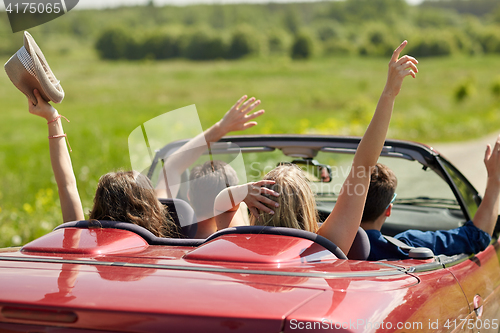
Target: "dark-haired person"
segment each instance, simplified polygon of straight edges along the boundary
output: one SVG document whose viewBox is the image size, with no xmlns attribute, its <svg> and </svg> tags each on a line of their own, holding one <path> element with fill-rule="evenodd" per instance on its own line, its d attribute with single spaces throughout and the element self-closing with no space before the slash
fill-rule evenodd
<svg viewBox="0 0 500 333">
<path fill-rule="evenodd" d="M 474 254 L 483 250 L 489 245 L 497 218 L 499 202 L 500 184 L 500 135 L 493 149 L 488 144 L 484 160 L 488 174 L 487 186 L 484 197 L 472 221 L 469 221 L 462 226 L 451 230 L 431 231 L 410 230 L 397 234 L 394 238 L 411 247 L 425 247 L 431 249 L 435 255 L 453 255 L 463 253 Z M 363 214 L 361 225 L 369 237 L 371 249 L 368 260 L 394 259 L 409 259 L 408 252 L 404 250 L 384 237 L 380 231 L 386 219 L 390 216 L 394 200 L 396 196 L 397 179 L 393 171 L 383 164 L 378 164 L 372 171 L 370 184 Z"/>
<path fill-rule="evenodd" d="M 198 221 L 195 238 L 206 238 L 217 231 L 217 227 L 214 212 L 214 203 L 218 194 L 227 187 L 238 185 L 238 177 L 236 171 L 228 164 L 219 160 L 215 160 L 206 162 L 193 168 L 190 173 L 190 178 L 189 187 L 187 195 L 190 203 L 194 210 Z M 242 206 L 238 213 L 238 217 L 231 226 L 235 226 L 248 225 L 248 214 L 246 211 L 246 206 Z"/>
<path fill-rule="evenodd" d="M 253 120 L 265 113 L 261 110 L 251 113 L 262 102 L 254 97 L 248 98 L 245 94 L 229 109 L 222 119 L 205 131 L 189 141 L 167 158 L 155 189 L 158 198 L 176 198 L 179 190 L 182 174 L 205 153 L 211 148 L 212 144 L 218 141 L 224 136 L 233 131 L 243 131 L 258 124 Z M 229 186 L 238 185 L 238 179 L 236 171 L 228 164 L 222 161 L 211 159 L 202 165 L 195 166 L 191 171 L 189 177 L 189 187 L 187 195 L 189 202 L 194 210 L 198 221 L 195 238 L 206 238 L 217 230 L 214 214 L 214 202 L 217 195 L 220 191 Z M 248 214 L 243 204 L 231 226 L 248 225 Z M 165 174 L 168 181 L 165 181 Z"/>
</svg>

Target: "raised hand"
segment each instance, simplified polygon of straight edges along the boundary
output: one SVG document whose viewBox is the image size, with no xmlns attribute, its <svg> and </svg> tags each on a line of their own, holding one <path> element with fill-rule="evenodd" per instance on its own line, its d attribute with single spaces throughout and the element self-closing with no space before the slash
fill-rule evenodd
<svg viewBox="0 0 500 333">
<path fill-rule="evenodd" d="M 280 206 L 277 202 L 273 200 L 268 197 L 269 196 L 279 197 L 279 193 L 269 188 L 265 187 L 265 185 L 272 185 L 276 182 L 272 180 L 263 180 L 256 182 L 248 183 L 241 186 L 245 186 L 248 193 L 243 202 L 245 202 L 249 209 L 252 214 L 257 218 L 259 217 L 259 210 L 272 215 L 274 212 L 271 207 L 275 208 Z"/>
<path fill-rule="evenodd" d="M 37 99 L 37 103 L 35 106 L 28 98 L 29 110 L 30 113 L 44 118 L 48 121 L 53 120 L 58 114 L 57 110 L 51 105 L 42 98 L 38 90 L 34 89 L 33 93 Z"/>
<path fill-rule="evenodd" d="M 492 150 L 491 145 L 488 144 L 485 154 L 484 161 L 487 170 L 488 178 L 495 181 L 500 182 L 500 134 Z"/>
<path fill-rule="evenodd" d="M 252 120 L 264 114 L 264 110 L 260 110 L 253 113 L 254 114 L 248 114 L 252 111 L 261 103 L 261 100 L 256 100 L 254 96 L 247 100 L 247 96 L 245 95 L 241 97 L 225 115 L 219 123 L 220 128 L 224 135 L 230 132 L 235 131 L 242 131 L 257 125 L 257 122 L 253 121 Z"/>
<path fill-rule="evenodd" d="M 399 58 L 400 54 L 406 46 L 408 42 L 406 40 L 401 43 L 399 47 L 394 51 L 389 63 L 389 67 L 387 81 L 384 92 L 392 96 L 396 96 L 400 91 L 403 80 L 406 76 L 411 76 L 415 78 L 418 71 L 416 64 L 418 64 L 417 60 L 411 56 L 405 55 Z"/>
<path fill-rule="evenodd" d="M 273 196 L 278 197 L 280 194 L 264 186 L 267 185 L 272 185 L 276 182 L 272 180 L 261 180 L 263 181 L 253 182 L 241 185 L 229 187 L 220 192 L 216 198 L 214 205 L 214 213 L 218 231 L 228 227 L 233 223 L 234 223 L 233 218 L 241 202 L 245 202 L 252 215 L 258 218 L 260 214 L 259 211 L 260 211 L 270 214 L 275 214 L 272 207 L 277 208 L 279 204 L 267 196 Z"/>
<path fill-rule="evenodd" d="M 485 154 L 484 161 L 488 175 L 486 189 L 482 200 L 473 218 L 473 222 L 476 227 L 486 232 L 491 236 L 493 234 L 499 211 L 500 193 L 500 137 L 499 135 L 493 148 L 488 144 Z"/>
<path fill-rule="evenodd" d="M 400 58 L 400 54 L 408 42 L 404 41 L 393 53 L 389 65 L 387 81 L 371 121 L 357 149 L 353 160 L 352 169 L 344 183 L 340 194 L 333 210 L 317 232 L 335 243 L 344 253 L 348 253 L 359 227 L 366 198 L 366 193 L 369 187 L 371 170 L 376 164 L 384 145 L 394 106 L 395 99 L 401 88 L 403 79 L 407 76 L 415 77 L 418 70 L 416 66 L 418 60 L 406 55 Z M 362 188 L 362 193 L 352 193 L 348 188 Z"/>
<path fill-rule="evenodd" d="M 57 185 L 63 220 L 65 222 L 85 219 L 82 206 L 77 187 L 77 183 L 75 178 L 69 153 L 64 140 L 65 135 L 57 110 L 42 98 L 38 90 L 36 88 L 33 92 L 38 104 L 34 105 L 32 101 L 28 100 L 30 113 L 41 117 L 47 119 L 50 157 L 52 168 Z"/>
<path fill-rule="evenodd" d="M 204 132 L 192 139 L 180 148 L 175 154 L 171 155 L 165 163 L 168 167 L 167 176 L 171 184 L 180 184 L 180 175 L 190 166 L 209 148 L 211 144 L 217 142 L 224 136 L 230 132 L 245 130 L 258 124 L 252 120 L 263 114 L 265 110 L 260 110 L 252 114 L 248 114 L 260 104 L 260 100 L 255 101 L 254 96 L 246 101 L 247 97 L 246 95 L 239 99 L 233 107 L 227 112 L 223 118 Z M 156 187 L 156 193 L 158 197 L 176 197 L 178 190 L 178 185 L 171 185 L 168 192 L 165 188 L 165 182 L 162 171 L 160 174 L 160 180 Z"/>
</svg>

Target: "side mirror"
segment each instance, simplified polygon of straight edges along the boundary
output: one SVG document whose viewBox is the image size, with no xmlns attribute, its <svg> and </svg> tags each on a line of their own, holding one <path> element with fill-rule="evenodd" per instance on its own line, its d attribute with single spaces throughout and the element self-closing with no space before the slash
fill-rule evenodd
<svg viewBox="0 0 500 333">
<path fill-rule="evenodd" d="M 332 181 L 332 174 L 331 167 L 328 165 L 321 164 L 317 161 L 312 159 L 302 159 L 298 160 L 294 160 L 290 163 L 297 165 L 304 173 L 309 181 L 314 182 L 322 182 L 327 183 Z"/>
</svg>

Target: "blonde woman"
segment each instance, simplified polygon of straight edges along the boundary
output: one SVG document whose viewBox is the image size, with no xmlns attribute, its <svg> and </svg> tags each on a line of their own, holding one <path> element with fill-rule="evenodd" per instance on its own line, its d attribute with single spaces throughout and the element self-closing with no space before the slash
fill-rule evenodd
<svg viewBox="0 0 500 333">
<path fill-rule="evenodd" d="M 314 197 L 310 187 L 300 169 L 290 165 L 280 166 L 268 173 L 262 181 L 247 184 L 228 188 L 219 194 L 216 200 L 215 207 L 217 226 L 219 230 L 231 226 L 233 217 L 238 208 L 240 202 L 245 202 L 249 208 L 252 214 L 251 222 L 255 225 L 269 225 L 273 226 L 297 228 L 317 233 L 335 243 L 344 253 L 348 253 L 360 225 L 362 215 L 370 180 L 371 169 L 375 166 L 383 147 L 392 114 L 395 99 L 400 91 L 403 80 L 407 75 L 415 78 L 418 71 L 416 59 L 407 55 L 398 57 L 408 42 L 404 41 L 394 52 L 390 60 L 387 81 L 378 103 L 372 119 L 356 151 L 350 172 L 342 187 L 336 205 L 322 226 L 318 228 Z"/>
</svg>

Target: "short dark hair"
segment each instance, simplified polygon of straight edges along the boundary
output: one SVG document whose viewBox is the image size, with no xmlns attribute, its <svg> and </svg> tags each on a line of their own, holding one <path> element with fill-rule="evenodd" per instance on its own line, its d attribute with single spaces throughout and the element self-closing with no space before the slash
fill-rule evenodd
<svg viewBox="0 0 500 333">
<path fill-rule="evenodd" d="M 220 160 L 206 161 L 203 165 L 199 165 L 191 169 L 189 187 L 189 199 L 197 217 L 202 217 L 213 216 L 214 204 L 216 196 L 226 187 L 233 186 L 238 184 L 238 179 L 236 171 L 228 164 Z"/>
<path fill-rule="evenodd" d="M 374 221 L 383 214 L 393 198 L 397 185 L 397 179 L 393 171 L 385 165 L 377 163 L 374 169 L 372 168 L 370 184 L 364 209 L 362 218 L 362 222 Z"/>
</svg>

